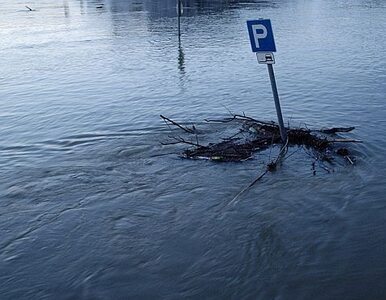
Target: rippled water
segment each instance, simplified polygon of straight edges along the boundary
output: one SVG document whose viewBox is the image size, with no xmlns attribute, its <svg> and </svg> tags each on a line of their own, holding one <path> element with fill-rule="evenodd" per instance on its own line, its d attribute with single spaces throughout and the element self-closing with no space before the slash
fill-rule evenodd
<svg viewBox="0 0 386 300">
<path fill-rule="evenodd" d="M 386 4 L 382 1 L 373 0 L 301 1 L 184 1 L 181 44 L 177 39 L 176 1 L 73 0 L 55 1 L 44 0 L 31 2 L 4 0 L 0 13 L 0 164 L 0 299 L 182 299 L 386 299 L 386 258 L 385 187 L 386 65 L 383 55 L 386 44 Z M 285 121 L 295 126 L 356 126 L 356 130 L 346 136 L 365 141 L 351 147 L 358 159 L 355 167 L 343 162 L 335 163 L 331 175 L 320 169 L 313 177 L 310 157 L 298 149 L 276 172 L 267 176 L 239 199 L 235 205 L 228 205 L 234 196 L 260 174 L 270 155 L 265 153 L 243 163 L 219 163 L 184 160 L 177 155 L 185 147 L 160 145 L 171 133 L 159 117 L 160 113 L 181 122 L 196 124 L 202 140 L 222 137 L 230 130 L 227 124 L 212 125 L 204 122 L 204 118 L 220 118 L 228 115 L 228 110 L 261 119 L 275 120 L 275 113 L 266 68 L 257 64 L 250 50 L 245 21 L 261 17 L 272 18 L 278 51 L 275 68 Z"/>
</svg>

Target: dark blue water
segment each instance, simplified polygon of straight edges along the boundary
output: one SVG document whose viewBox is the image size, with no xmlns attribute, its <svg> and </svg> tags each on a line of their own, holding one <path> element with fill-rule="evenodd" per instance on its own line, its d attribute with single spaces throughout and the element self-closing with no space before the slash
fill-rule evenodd
<svg viewBox="0 0 386 300">
<path fill-rule="evenodd" d="M 3 0 L 0 17 L 0 299 L 386 299 L 386 240 L 385 133 L 386 121 L 385 2 L 376 0 L 334 1 L 184 1 L 181 43 L 177 40 L 176 1 L 75 0 L 30 2 Z M 162 146 L 172 131 L 159 119 L 160 114 L 194 125 L 200 130 L 200 141 L 216 141 L 235 129 L 226 124 L 207 124 L 203 119 L 227 117 L 230 111 L 272 121 L 276 117 L 266 67 L 258 64 L 250 49 L 245 21 L 260 17 L 271 18 L 278 49 L 275 68 L 285 122 L 293 126 L 357 126 L 347 137 L 365 141 L 349 147 L 357 159 L 354 166 L 343 160 L 329 166 L 331 174 L 319 167 L 313 177 L 311 157 L 301 149 L 289 149 L 292 154 L 275 173 L 269 174 L 230 205 L 235 195 L 259 175 L 273 153 L 264 153 L 242 163 L 218 163 L 180 159 L 179 154 L 184 146 Z"/>
</svg>

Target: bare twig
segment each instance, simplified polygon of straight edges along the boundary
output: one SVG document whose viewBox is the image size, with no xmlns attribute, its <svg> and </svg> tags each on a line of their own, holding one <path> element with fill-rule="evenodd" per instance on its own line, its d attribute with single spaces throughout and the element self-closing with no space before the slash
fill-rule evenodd
<svg viewBox="0 0 386 300">
<path fill-rule="evenodd" d="M 229 201 L 228 205 L 230 205 L 238 203 L 237 199 L 244 193 L 248 190 L 260 180 L 268 173 L 268 168 L 266 167 L 265 171 L 258 176 L 257 178 L 244 188 L 230 201 Z"/>
<path fill-rule="evenodd" d="M 227 123 L 231 122 L 237 118 L 234 115 L 232 118 L 216 119 L 204 119 L 205 122 L 212 123 Z"/>
<path fill-rule="evenodd" d="M 231 117 L 222 119 L 205 119 L 206 122 L 217 123 L 227 123 L 231 122 L 235 120 L 246 120 L 251 121 L 255 123 L 260 124 L 277 127 L 275 126 L 277 126 L 273 121 L 269 122 L 257 120 L 253 118 L 247 116 L 245 115 L 235 114 Z"/>
<path fill-rule="evenodd" d="M 181 144 L 181 142 L 179 141 L 175 141 L 173 142 L 161 142 L 160 141 L 161 145 L 165 146 L 172 145 Z"/>
<path fill-rule="evenodd" d="M 236 119 L 248 120 L 253 121 L 253 122 L 262 124 L 272 126 L 276 126 L 274 122 L 268 122 L 257 120 L 253 118 L 249 117 L 245 115 L 243 115 L 235 114 L 234 117 Z"/>
<path fill-rule="evenodd" d="M 354 139 L 335 139 L 333 140 L 328 140 L 328 142 L 333 143 L 363 143 L 363 141 Z"/>
<path fill-rule="evenodd" d="M 192 129 L 190 129 L 186 127 L 184 127 L 176 122 L 162 115 L 159 116 L 165 121 L 169 122 L 174 125 L 188 133 L 193 134 L 196 132 Z"/>
<path fill-rule="evenodd" d="M 324 163 L 321 158 L 307 150 L 304 146 L 302 146 L 305 153 L 311 157 L 314 161 L 313 163 L 315 164 L 317 161 L 319 167 L 324 170 L 328 173 L 330 173 L 334 171 L 330 169 L 324 164 Z M 316 172 L 314 170 L 314 176 Z"/>
<path fill-rule="evenodd" d="M 345 133 L 350 132 L 356 128 L 354 127 L 335 127 L 331 128 L 327 128 L 318 130 L 318 131 L 323 133 L 328 134 L 342 133 L 344 132 Z"/>
<path fill-rule="evenodd" d="M 288 149 L 288 144 L 289 140 L 287 136 L 287 138 L 286 143 L 282 146 L 280 151 L 275 160 L 271 161 L 266 167 L 265 171 L 261 174 L 253 181 L 247 186 L 243 189 L 230 201 L 228 205 L 237 203 L 236 201 L 239 197 L 241 195 L 252 187 L 267 174 L 267 173 L 276 169 L 276 166 L 279 161 L 284 159 Z"/>
<path fill-rule="evenodd" d="M 231 116 L 234 116 L 234 114 L 229 108 L 224 105 L 222 105 L 228 112 Z"/>
<path fill-rule="evenodd" d="M 352 159 L 348 156 L 345 156 L 345 157 L 349 162 L 351 165 L 354 165 L 354 163 Z"/>
<path fill-rule="evenodd" d="M 203 146 L 197 143 L 195 143 L 187 141 L 184 139 L 178 136 L 179 137 L 173 137 L 175 140 L 181 143 L 182 143 L 198 147 L 203 147 Z"/>
</svg>

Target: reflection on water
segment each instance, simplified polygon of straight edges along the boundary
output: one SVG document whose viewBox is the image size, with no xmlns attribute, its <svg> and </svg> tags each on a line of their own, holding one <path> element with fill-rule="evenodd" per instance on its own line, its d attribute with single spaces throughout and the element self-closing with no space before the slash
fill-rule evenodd
<svg viewBox="0 0 386 300">
<path fill-rule="evenodd" d="M 85 1 L 90 9 L 96 8 L 103 9 L 109 7 L 113 13 L 138 12 L 145 12 L 151 20 L 163 17 L 176 17 L 178 13 L 178 0 L 172 0 L 155 1 L 149 0 L 117 0 L 103 1 L 105 0 L 91 1 L 79 0 L 78 2 L 83 13 L 85 12 Z M 201 14 L 212 14 L 221 12 L 230 9 L 235 10 L 244 7 L 250 8 L 252 4 L 254 8 L 261 8 L 274 7 L 278 4 L 274 1 L 268 0 L 244 0 L 246 1 L 235 0 L 231 1 L 227 0 L 181 0 L 182 9 L 181 10 L 183 15 L 189 17 Z M 64 7 L 68 8 L 68 5 L 64 3 Z"/>
<path fill-rule="evenodd" d="M 184 52 L 183 48 L 181 44 L 181 41 L 179 41 L 178 52 L 178 68 L 182 76 L 183 75 L 185 74 L 185 59 Z"/>
<path fill-rule="evenodd" d="M 69 4 L 67 0 L 63 0 L 64 14 L 66 18 L 70 17 L 70 13 Z"/>
<path fill-rule="evenodd" d="M 183 15 L 186 16 L 194 16 L 200 14 L 211 14 L 230 9 L 238 9 L 244 6 L 248 6 L 252 4 L 259 7 L 268 7 L 276 5 L 274 1 L 266 0 L 261 1 L 259 0 L 248 0 L 244 1 L 236 0 L 231 1 L 227 0 L 181 0 Z M 112 12 L 130 12 L 147 11 L 149 18 L 172 17 L 177 17 L 178 8 L 177 10 L 178 0 L 166 0 L 162 1 L 142 0 L 137 1 L 129 0 L 128 1 L 122 0 L 110 0 Z"/>
<path fill-rule="evenodd" d="M 385 94 L 386 64 L 382 57 L 386 44 L 386 9 L 382 1 L 301 1 L 183 1 L 182 36 L 178 39 L 176 1 L 81 0 L 35 1 L 31 12 L 19 1 L 3 0 L 0 18 L 2 64 L 0 75 L 0 299 L 208 299 L 383 299 L 385 294 L 386 261 L 383 254 L 386 241 L 385 211 Z M 278 51 L 275 68 L 285 121 L 292 126 L 302 125 L 310 128 L 352 126 L 358 127 L 347 137 L 365 141 L 351 147 L 358 160 L 354 167 L 334 160 L 331 174 L 321 171 L 313 177 L 311 158 L 300 149 L 290 149 L 291 155 L 275 173 L 269 174 L 239 199 L 235 206 L 226 205 L 263 170 L 272 153 L 264 153 L 242 163 L 224 164 L 179 159 L 184 145 L 162 146 L 160 142 L 167 140 L 171 130 L 158 119 L 160 114 L 196 127 L 200 143 L 217 142 L 239 129 L 228 124 L 208 124 L 204 119 L 228 116 L 228 110 L 266 120 L 276 119 L 266 67 L 257 64 L 250 48 L 244 20 L 261 17 L 272 18 Z"/>
</svg>

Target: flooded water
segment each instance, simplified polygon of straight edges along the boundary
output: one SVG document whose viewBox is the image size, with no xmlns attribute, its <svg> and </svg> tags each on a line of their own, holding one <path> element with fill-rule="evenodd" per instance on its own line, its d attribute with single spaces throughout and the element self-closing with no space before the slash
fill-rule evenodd
<svg viewBox="0 0 386 300">
<path fill-rule="evenodd" d="M 180 44 L 177 37 L 176 1 L 89 0 L 37 1 L 3 0 L 0 15 L 0 234 L 0 299 L 386 299 L 386 221 L 386 161 L 386 64 L 383 53 L 386 46 L 386 3 L 378 0 L 184 1 Z M 356 166 L 343 161 L 328 167 L 335 171 L 329 174 L 321 167 L 313 177 L 311 158 L 304 151 L 290 150 L 293 154 L 273 174 L 268 174 L 233 205 L 228 205 L 234 196 L 261 173 L 271 154 L 266 153 L 241 163 L 219 163 L 181 159 L 179 153 L 185 146 L 176 145 L 162 146 L 172 131 L 159 119 L 160 114 L 197 127 L 200 140 L 219 139 L 229 130 L 226 124 L 207 124 L 203 119 L 228 117 L 230 111 L 265 120 L 275 120 L 275 112 L 266 67 L 257 64 L 249 44 L 245 20 L 262 17 L 272 19 L 277 49 L 275 68 L 285 123 L 310 127 L 355 126 L 356 130 L 345 136 L 365 141 L 350 147 L 356 157 Z"/>
</svg>

